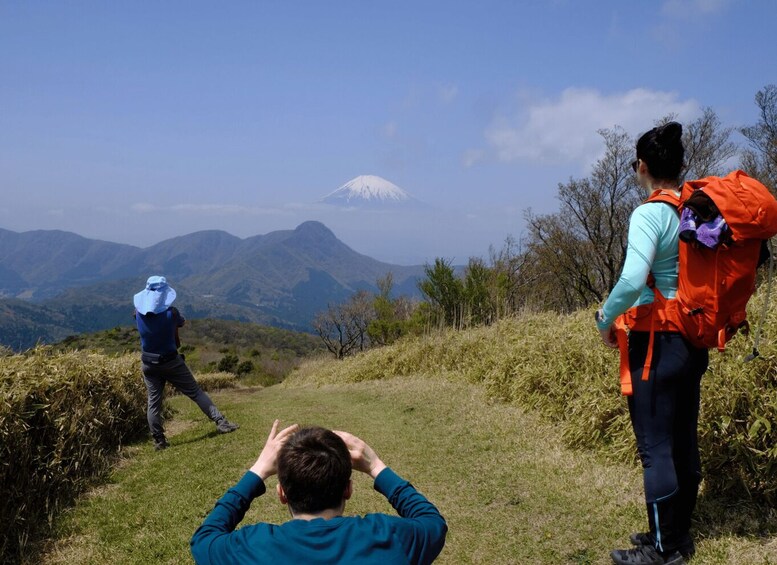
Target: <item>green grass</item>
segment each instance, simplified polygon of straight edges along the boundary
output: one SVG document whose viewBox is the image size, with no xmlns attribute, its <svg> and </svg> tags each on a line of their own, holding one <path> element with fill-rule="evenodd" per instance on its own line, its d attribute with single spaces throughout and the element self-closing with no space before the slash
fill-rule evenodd
<svg viewBox="0 0 777 565">
<path fill-rule="evenodd" d="M 172 448 L 156 453 L 148 441 L 125 448 L 125 457 L 106 484 L 89 493 L 57 523 L 57 537 L 35 563 L 189 563 L 188 539 L 217 499 L 255 460 L 274 418 L 280 418 L 284 424 L 319 425 L 348 430 L 366 439 L 385 461 L 437 504 L 451 528 L 439 563 L 607 563 L 610 549 L 624 544 L 630 531 L 644 528 L 641 476 L 638 467 L 565 447 L 559 429 L 541 416 L 510 404 L 490 401 L 481 386 L 465 383 L 456 372 L 415 375 L 359 383 L 311 385 L 293 378 L 284 385 L 252 390 L 234 390 L 213 395 L 218 406 L 242 428 L 226 436 L 217 435 L 192 402 L 180 396 L 171 400 L 179 412 L 168 427 Z M 766 537 L 732 535 L 725 527 L 712 528 L 701 525 L 696 563 L 777 563 L 777 539 Z M 355 476 L 355 493 L 345 513 L 393 512 L 385 499 L 373 491 L 366 476 Z M 276 479 L 270 479 L 269 493 L 255 501 L 243 523 L 261 520 L 279 523 L 289 518 L 273 494 Z"/>
<path fill-rule="evenodd" d="M 345 360 L 341 364 L 307 362 L 291 378 L 296 383 L 340 383 L 387 379 L 397 375 L 414 375 L 420 372 L 455 374 L 460 379 L 483 386 L 489 396 L 538 412 L 558 426 L 567 446 L 593 450 L 616 460 L 636 465 L 636 451 L 626 403 L 618 391 L 618 352 L 604 347 L 593 325 L 591 312 L 582 311 L 562 316 L 550 313 L 526 314 L 501 320 L 493 325 L 460 331 L 447 330 L 426 336 L 405 338 L 389 347 L 378 348 Z M 724 354 L 710 351 L 710 366 L 702 380 L 699 438 L 705 472 L 704 492 L 738 501 L 754 499 L 770 507 L 777 505 L 777 325 L 777 305 L 774 300 L 765 326 L 758 359 L 744 364 L 743 357 L 751 352 L 752 338 L 737 335 Z M 765 528 L 777 532 L 774 519 Z M 761 295 L 752 304 L 758 306 Z"/>
</svg>

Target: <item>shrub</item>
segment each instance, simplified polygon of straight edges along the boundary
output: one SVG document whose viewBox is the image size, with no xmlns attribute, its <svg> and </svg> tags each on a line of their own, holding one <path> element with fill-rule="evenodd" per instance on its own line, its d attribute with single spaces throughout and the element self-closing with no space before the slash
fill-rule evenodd
<svg viewBox="0 0 777 565">
<path fill-rule="evenodd" d="M 213 372 L 209 373 L 199 374 L 196 377 L 197 382 L 203 390 L 207 392 L 230 388 L 234 388 L 237 384 L 237 380 L 235 374 L 227 372 Z"/>
<path fill-rule="evenodd" d="M 223 372 L 229 372 L 234 373 L 237 367 L 239 360 L 238 356 L 232 353 L 228 353 L 221 358 L 217 365 L 218 371 Z"/>
<path fill-rule="evenodd" d="M 254 370 L 254 365 L 249 359 L 244 361 L 240 362 L 237 366 L 235 371 L 238 376 L 241 376 L 251 372 Z"/>
<path fill-rule="evenodd" d="M 146 432 L 146 391 L 140 372 L 140 365 L 135 356 L 114 357 L 76 352 L 55 354 L 46 349 L 37 349 L 25 355 L 0 357 L 0 390 L 3 401 L 0 405 L 0 496 L 4 502 L 0 506 L 0 521 L 3 525 L 3 536 L 0 540 L 0 562 L 16 561 L 22 556 L 30 540 L 44 532 L 59 509 L 68 503 L 90 483 L 107 471 L 122 443 Z"/>
</svg>

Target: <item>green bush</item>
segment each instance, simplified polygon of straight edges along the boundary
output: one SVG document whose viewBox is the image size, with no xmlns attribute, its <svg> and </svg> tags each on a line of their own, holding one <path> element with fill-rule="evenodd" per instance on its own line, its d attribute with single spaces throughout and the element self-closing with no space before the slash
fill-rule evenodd
<svg viewBox="0 0 777 565">
<path fill-rule="evenodd" d="M 0 543 L 0 562 L 17 561 L 23 554 L 30 541 L 45 532 L 55 514 L 89 484 L 108 470 L 121 444 L 146 432 L 146 391 L 136 356 L 112 357 L 81 352 L 57 353 L 41 348 L 22 355 L 0 357 L 0 463 L 0 523 L 4 524 Z"/>
<path fill-rule="evenodd" d="M 250 373 L 254 370 L 254 364 L 250 360 L 246 360 L 239 363 L 236 368 L 235 371 L 238 376 L 241 376 Z"/>
<path fill-rule="evenodd" d="M 223 356 L 218 363 L 217 367 L 219 372 L 226 372 L 235 373 L 239 360 L 238 356 L 232 353 L 228 353 Z"/>
<path fill-rule="evenodd" d="M 375 349 L 335 364 L 322 360 L 307 361 L 291 376 L 290 385 L 307 381 L 319 383 L 379 379 L 397 375 L 439 374 L 453 375 L 484 386 L 491 397 L 538 410 L 559 426 L 567 443 L 572 446 L 600 450 L 621 460 L 636 462 L 637 456 L 625 398 L 619 394 L 618 354 L 601 343 L 593 322 L 592 311 L 582 311 L 571 315 L 526 314 L 502 320 L 492 326 L 460 331 L 448 330 L 422 337 L 404 337 L 393 345 Z M 748 363 L 742 360 L 751 351 L 753 339 L 742 336 L 735 337 L 724 354 L 710 351 L 710 367 L 703 379 L 699 435 L 707 493 L 749 497 L 762 502 L 777 504 L 777 307 L 771 307 L 765 323 L 760 357 Z M 763 296 L 762 291 L 751 302 L 751 323 L 755 325 Z"/>
</svg>

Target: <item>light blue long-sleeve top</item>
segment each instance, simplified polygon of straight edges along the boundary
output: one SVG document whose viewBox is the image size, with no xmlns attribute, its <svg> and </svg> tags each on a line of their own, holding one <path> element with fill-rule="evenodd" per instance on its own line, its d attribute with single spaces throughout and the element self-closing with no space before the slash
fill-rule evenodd
<svg viewBox="0 0 777 565">
<path fill-rule="evenodd" d="M 674 298 L 677 288 L 679 217 L 675 207 L 670 204 L 662 202 L 648 202 L 637 207 L 630 217 L 626 257 L 621 275 L 602 308 L 603 315 L 596 324 L 601 331 L 607 329 L 619 315 L 634 306 L 653 303 L 654 293 L 646 284 L 648 274 L 652 272 L 658 288 L 666 298 Z"/>
</svg>

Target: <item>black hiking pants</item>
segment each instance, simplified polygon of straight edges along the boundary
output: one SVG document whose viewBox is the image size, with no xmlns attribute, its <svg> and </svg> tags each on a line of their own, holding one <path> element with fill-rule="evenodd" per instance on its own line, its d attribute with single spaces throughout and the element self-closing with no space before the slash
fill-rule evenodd
<svg viewBox="0 0 777 565">
<path fill-rule="evenodd" d="M 691 346 L 681 334 L 672 332 L 656 332 L 654 336 L 653 357 L 648 381 L 641 380 L 648 345 L 649 333 L 632 331 L 629 336 L 629 359 L 634 394 L 627 399 L 639 455 L 642 463 L 646 505 L 650 530 L 659 551 L 672 551 L 686 544 L 690 538 L 690 523 L 701 479 L 701 469 L 697 429 L 700 400 L 700 382 L 708 364 L 708 351 Z"/>
</svg>

